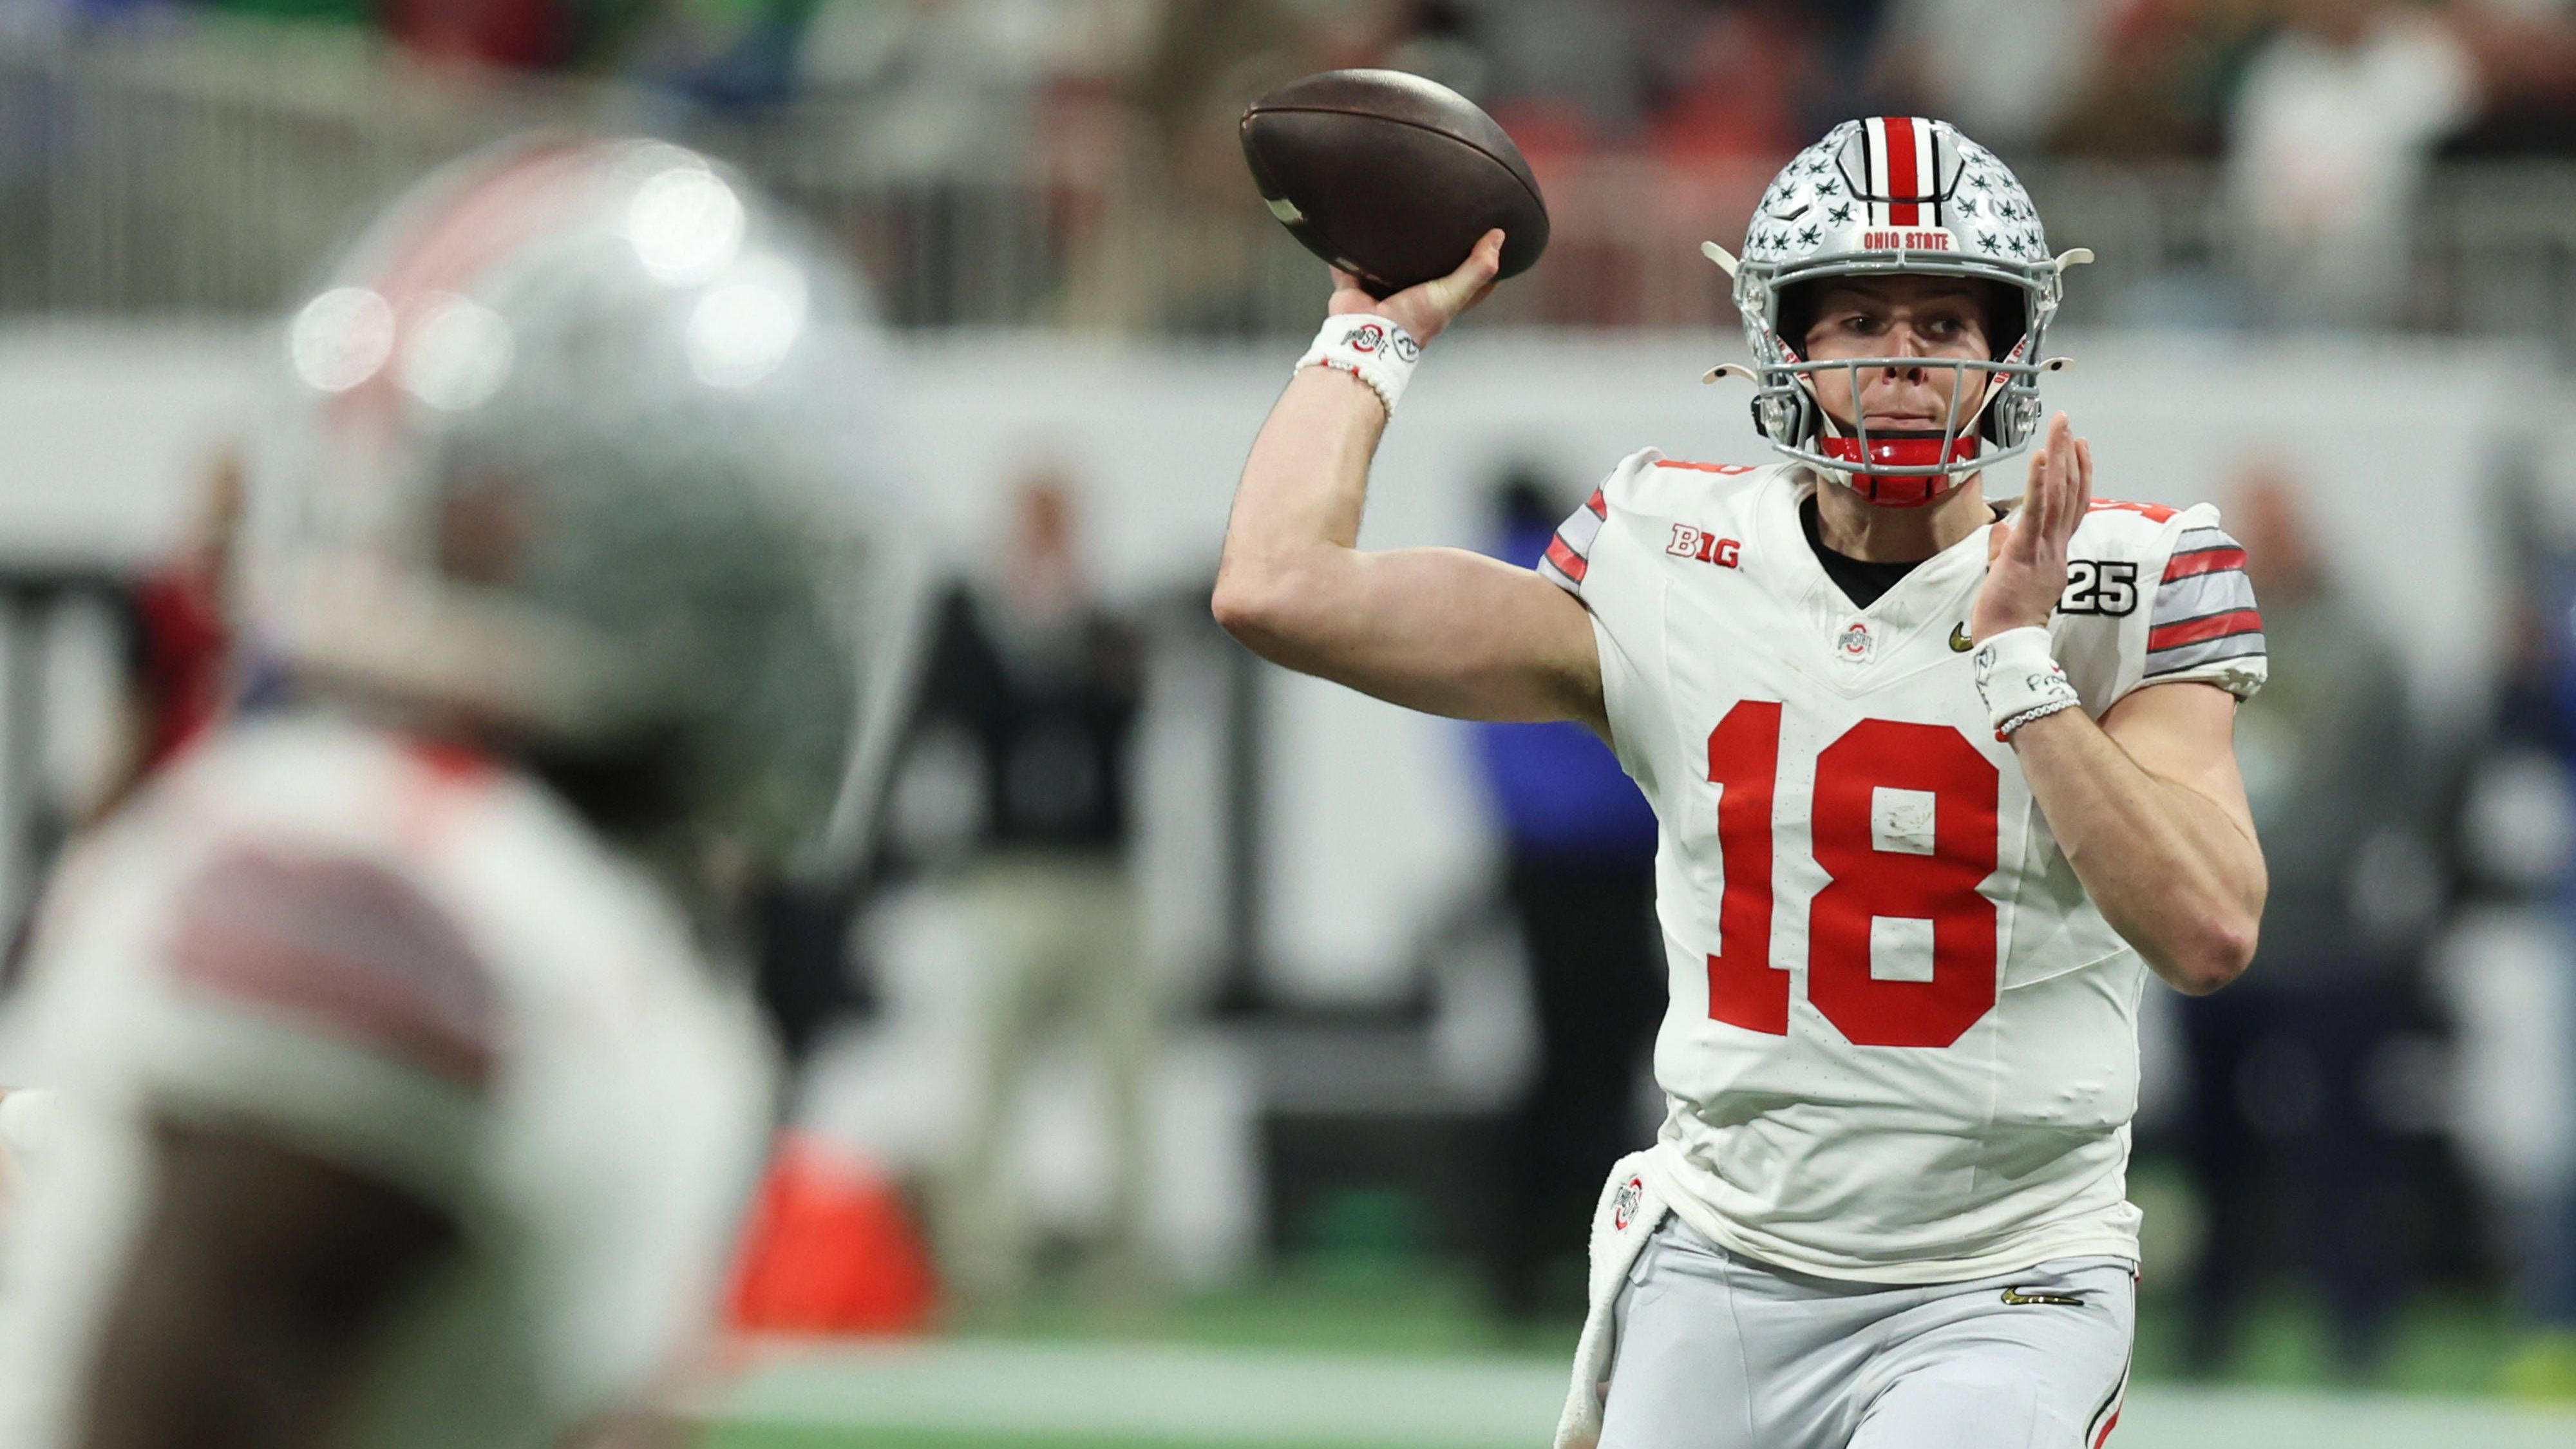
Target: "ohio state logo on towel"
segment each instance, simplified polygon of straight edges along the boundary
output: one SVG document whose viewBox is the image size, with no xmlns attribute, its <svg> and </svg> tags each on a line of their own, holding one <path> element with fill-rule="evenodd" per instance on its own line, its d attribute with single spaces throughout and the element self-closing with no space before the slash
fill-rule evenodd
<svg viewBox="0 0 2576 1449">
<path fill-rule="evenodd" d="M 1613 1202 L 1613 1226 L 1615 1231 L 1624 1231 L 1631 1223 L 1641 1200 L 1643 1184 L 1641 1178 L 1633 1176 L 1617 1189 Z"/>
</svg>

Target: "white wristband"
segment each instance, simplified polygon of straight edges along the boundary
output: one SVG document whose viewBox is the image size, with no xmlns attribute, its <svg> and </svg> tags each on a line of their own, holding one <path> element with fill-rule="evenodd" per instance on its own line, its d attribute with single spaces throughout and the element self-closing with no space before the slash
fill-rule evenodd
<svg viewBox="0 0 2576 1449">
<path fill-rule="evenodd" d="M 2033 721 L 2081 705 L 2077 691 L 2051 654 L 2048 630 L 2042 626 L 2028 626 L 2002 631 L 1978 645 L 1972 658 L 1976 686 L 1992 718 L 1998 739 L 2008 739 L 2013 732 Z"/>
<path fill-rule="evenodd" d="M 1390 418 L 1421 352 L 1421 345 L 1398 322 L 1371 314 L 1345 314 L 1328 317 L 1316 340 L 1297 365 L 1297 371 L 1319 364 L 1351 373 L 1378 394 Z"/>
</svg>

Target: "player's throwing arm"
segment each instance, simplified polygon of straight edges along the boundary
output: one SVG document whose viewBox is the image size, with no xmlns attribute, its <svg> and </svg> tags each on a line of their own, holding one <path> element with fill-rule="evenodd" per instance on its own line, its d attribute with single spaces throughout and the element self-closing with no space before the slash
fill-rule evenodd
<svg viewBox="0 0 2576 1449">
<path fill-rule="evenodd" d="M 1213 600 L 1215 615 L 1231 634 L 1265 658 L 1408 707 L 1450 716 L 1497 720 L 1577 719 L 1606 730 L 1593 632 L 1583 605 L 1537 573 L 1460 549 L 1432 548 L 1363 553 L 1355 548 L 1373 454 L 1417 359 L 1452 322 L 1483 298 L 1510 264 L 1535 258 L 1497 227 L 1456 239 L 1433 278 L 1377 296 L 1394 276 L 1426 274 L 1403 257 L 1333 255 L 1335 285 L 1324 330 L 1296 371 L 1254 443 L 1237 492 Z M 1465 100 L 1410 77 L 1352 71 L 1318 78 L 1338 88 L 1289 115 L 1329 117 L 1339 129 L 1321 139 L 1299 132 L 1277 141 L 1261 128 L 1262 107 L 1246 118 L 1246 146 L 1258 170 L 1322 150 L 1319 162 L 1392 165 L 1407 183 L 1378 196 L 1432 200 L 1432 215 L 1368 218 L 1387 237 L 1369 237 L 1383 251 L 1409 241 L 1438 250 L 1439 198 L 1456 198 L 1471 181 L 1507 176 L 1490 155 L 1510 142 Z M 1479 141 L 1483 151 L 1454 143 L 1427 155 L 1372 155 L 1368 137 L 1379 132 L 1410 145 L 1426 135 L 1424 120 Z M 1491 214 L 1544 237 L 1545 213 L 1506 177 L 1504 200 L 1530 203 Z M 1272 205 L 1311 246 L 1330 247 L 1311 226 L 1348 218 L 1305 214 L 1283 196 Z"/>
<path fill-rule="evenodd" d="M 1460 549 L 1423 548 L 1364 553 L 1355 548 L 1372 457 L 1389 416 L 1389 395 L 1351 369 L 1328 364 L 1300 367 L 1256 439 L 1237 491 L 1213 600 L 1215 615 L 1231 634 L 1265 658 L 1408 707 L 1456 717 L 1497 720 L 1579 719 L 1603 728 L 1599 676 L 1590 624 L 1581 604 L 1531 571 Z M 1494 232 L 1455 274 L 1376 302 L 1347 281 L 1333 296 L 1327 335 L 1373 332 L 1413 351 L 1432 340 L 1490 285 L 1501 236 Z"/>
</svg>

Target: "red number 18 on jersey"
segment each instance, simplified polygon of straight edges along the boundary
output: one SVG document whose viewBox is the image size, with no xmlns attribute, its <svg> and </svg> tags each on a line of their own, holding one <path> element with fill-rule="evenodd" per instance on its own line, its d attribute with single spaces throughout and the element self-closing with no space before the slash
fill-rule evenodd
<svg viewBox="0 0 2576 1449">
<path fill-rule="evenodd" d="M 1956 728 L 1864 719 L 1827 746 L 1817 757 L 1812 815 L 1812 853 L 1828 878 L 1810 905 L 1808 988 L 1809 1002 L 1856 1046 L 1947 1047 L 1993 1008 L 1997 987 L 1998 912 L 1977 887 L 1998 864 L 1998 770 Z M 1724 887 L 1720 908 L 1720 950 L 1708 958 L 1710 1017 L 1721 1022 L 1778 1036 L 1788 1031 L 1790 977 L 1770 962 L 1774 861 L 1773 807 L 1778 771 L 1782 705 L 1747 700 L 1732 708 L 1708 739 L 1709 780 L 1721 788 L 1718 819 Z M 1932 931 L 1932 969 L 1928 981 L 1881 979 L 1872 970 L 1872 922 L 1881 917 L 1928 920 Z M 1931 852 L 1881 848 L 1873 829 L 1880 789 L 1920 792 L 1932 798 Z"/>
</svg>

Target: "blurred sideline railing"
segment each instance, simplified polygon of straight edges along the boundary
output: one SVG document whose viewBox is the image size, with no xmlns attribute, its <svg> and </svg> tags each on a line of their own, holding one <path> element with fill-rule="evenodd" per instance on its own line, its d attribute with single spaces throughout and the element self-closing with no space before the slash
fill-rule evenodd
<svg viewBox="0 0 2576 1449">
<path fill-rule="evenodd" d="M 1148 165 L 1134 126 L 1103 125 L 1089 148 L 1034 137 L 1019 154 L 921 165 L 896 156 L 867 96 L 779 108 L 752 122 L 716 120 L 644 87 L 437 69 L 348 32 L 240 24 L 177 28 L 86 43 L 0 41 L 0 312 L 264 312 L 285 303 L 371 211 L 434 164 L 496 138 L 536 125 L 658 132 L 726 156 L 809 214 L 875 278 L 889 318 L 899 326 L 1056 326 L 1145 333 L 1302 333 L 1319 309 L 1319 269 L 1261 211 L 1239 173 Z M 1701 238 L 1738 239 L 1768 168 L 1688 169 L 1631 156 L 1540 160 L 1556 229 L 1547 263 L 1490 304 L 1496 321 L 1526 325 L 1674 328 L 1729 323 L 1721 278 L 1697 253 Z M 2576 163 L 2454 165 L 2437 173 L 2415 237 L 2412 276 L 2389 311 L 2411 330 L 2540 337 L 2576 359 Z M 2103 263 L 2080 278 L 2075 321 L 2230 325 L 2251 311 L 2229 264 L 2216 168 L 2189 162 L 2130 165 L 2042 160 L 2023 167 L 2058 244 L 2091 246 Z"/>
</svg>

